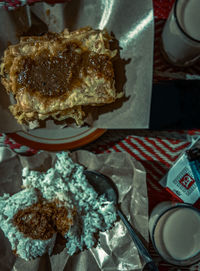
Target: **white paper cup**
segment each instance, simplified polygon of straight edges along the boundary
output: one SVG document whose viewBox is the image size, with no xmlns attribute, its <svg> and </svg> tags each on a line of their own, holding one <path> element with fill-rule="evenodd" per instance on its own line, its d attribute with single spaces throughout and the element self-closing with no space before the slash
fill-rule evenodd
<svg viewBox="0 0 200 271">
<path fill-rule="evenodd" d="M 178 66 L 189 66 L 193 64 L 200 59 L 200 0 L 176 0 L 174 4 L 170 14 L 165 24 L 162 35 L 162 50 L 164 54 L 168 61 Z"/>
<path fill-rule="evenodd" d="M 181 203 L 164 202 L 157 205 L 153 210 L 150 216 L 149 225 L 149 229 L 150 235 L 153 245 L 155 249 L 162 258 L 169 263 L 179 266 L 186 266 L 194 264 L 200 260 L 200 210 L 196 209 L 192 205 Z"/>
</svg>

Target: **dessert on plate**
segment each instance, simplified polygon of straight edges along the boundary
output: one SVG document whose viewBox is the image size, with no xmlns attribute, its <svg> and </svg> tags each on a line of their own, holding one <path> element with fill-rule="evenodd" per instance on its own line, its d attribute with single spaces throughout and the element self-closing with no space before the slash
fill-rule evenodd
<svg viewBox="0 0 200 271">
<path fill-rule="evenodd" d="M 118 98 L 122 97 L 123 93 L 117 93 L 115 87 L 114 71 L 112 61 L 118 50 L 111 50 L 109 43 L 112 39 L 106 30 L 95 30 L 90 27 L 86 27 L 69 33 L 67 29 L 60 33 L 48 33 L 42 36 L 21 37 L 19 43 L 15 45 L 11 45 L 5 50 L 1 66 L 2 83 L 9 94 L 13 96 L 16 102 L 9 107 L 10 111 L 20 124 L 26 124 L 31 128 L 39 126 L 39 121 L 51 118 L 59 121 L 70 118 L 74 120 L 78 126 L 83 125 L 85 114 L 83 106 L 99 106 L 112 103 Z"/>
</svg>

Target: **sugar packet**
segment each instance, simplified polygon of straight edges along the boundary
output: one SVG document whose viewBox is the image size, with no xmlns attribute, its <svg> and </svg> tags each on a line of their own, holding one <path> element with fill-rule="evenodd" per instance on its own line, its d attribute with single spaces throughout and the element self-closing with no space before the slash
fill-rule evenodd
<svg viewBox="0 0 200 271">
<path fill-rule="evenodd" d="M 192 141 L 188 148 L 181 154 L 174 164 L 169 170 L 165 176 L 161 179 L 160 184 L 178 201 L 190 204 L 195 204 L 200 198 L 200 189 L 199 191 L 200 185 L 200 138 L 198 137 Z"/>
</svg>

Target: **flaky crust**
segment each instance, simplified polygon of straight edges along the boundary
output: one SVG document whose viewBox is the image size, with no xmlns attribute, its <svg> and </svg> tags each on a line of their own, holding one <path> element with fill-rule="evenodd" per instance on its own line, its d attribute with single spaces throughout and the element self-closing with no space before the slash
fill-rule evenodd
<svg viewBox="0 0 200 271">
<path fill-rule="evenodd" d="M 28 123 L 34 120 L 43 120 L 51 117 L 58 120 L 62 120 L 70 117 L 74 119 L 78 125 L 82 125 L 84 116 L 81 106 L 86 105 L 94 106 L 98 105 L 102 105 L 114 102 L 117 98 L 121 97 L 121 94 L 117 94 L 115 88 L 114 74 L 112 66 L 111 59 L 116 55 L 116 51 L 109 50 L 109 42 L 111 38 L 105 30 L 93 30 L 90 26 L 70 33 L 66 28 L 61 34 L 50 33 L 39 37 L 22 37 L 17 45 L 11 45 L 5 50 L 3 60 L 1 66 L 2 82 L 8 93 L 13 93 L 17 104 L 9 106 L 11 111 L 19 123 Z M 87 74 L 79 74 L 82 80 L 80 84 L 74 87 L 71 91 L 65 92 L 60 95 L 54 96 L 46 96 L 42 94 L 40 88 L 33 92 L 29 91 L 28 86 L 19 84 L 19 74 L 23 69 L 24 59 L 36 59 L 43 55 L 47 52 L 50 57 L 58 56 L 58 52 L 65 50 L 66 46 L 74 42 L 80 45 L 77 51 L 86 51 L 95 56 L 100 55 L 106 56 L 108 64 L 111 70 L 109 78 L 102 75 L 93 68 L 87 67 Z"/>
</svg>

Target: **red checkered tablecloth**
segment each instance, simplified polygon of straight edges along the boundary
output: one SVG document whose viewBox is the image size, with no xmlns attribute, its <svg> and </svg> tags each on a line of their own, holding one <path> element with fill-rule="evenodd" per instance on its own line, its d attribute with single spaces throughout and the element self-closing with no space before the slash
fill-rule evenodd
<svg viewBox="0 0 200 271">
<path fill-rule="evenodd" d="M 150 212 L 152 209 L 158 202 L 168 200 L 174 200 L 171 195 L 162 188 L 159 184 L 159 180 L 165 175 L 167 171 L 173 164 L 177 158 L 189 145 L 194 137 L 200 136 L 200 130 L 184 131 L 160 131 L 138 130 L 108 130 L 105 134 L 95 141 L 81 148 L 97 153 L 110 152 L 127 152 L 142 163 L 146 170 L 147 174 L 147 182 L 149 201 L 149 208 Z M 185 79 L 194 76 L 200 76 L 200 67 L 199 63 L 191 68 L 176 68 L 171 66 L 164 60 L 160 51 L 160 38 L 164 24 L 173 4 L 174 0 L 154 0 L 155 32 L 154 61 L 154 82 L 155 82 L 165 79 Z M 25 155 L 34 155 L 38 150 L 31 149 L 16 142 L 4 134 L 0 134 L 0 145 L 6 145 L 18 153 Z M 150 252 L 154 258 L 159 264 L 159 270 L 191 270 L 195 271 L 200 270 L 200 264 L 197 264 L 189 268 L 183 268 L 179 269 L 164 262 L 156 253 L 150 244 Z M 6 1 L 0 1 L 0 6 L 3 6 L 8 9 L 14 9 L 22 5 L 35 3 L 40 1 L 36 0 L 8 0 Z M 49 1 L 48 2 L 66 2 L 64 1 Z"/>
</svg>

